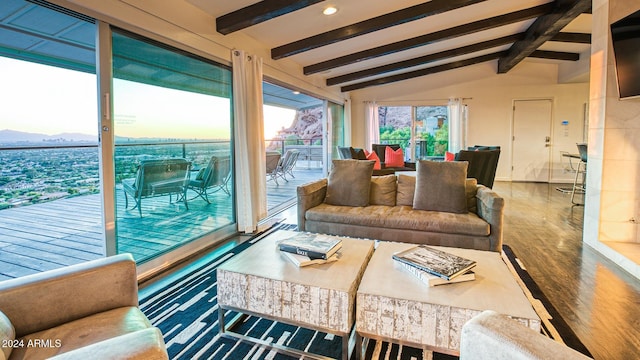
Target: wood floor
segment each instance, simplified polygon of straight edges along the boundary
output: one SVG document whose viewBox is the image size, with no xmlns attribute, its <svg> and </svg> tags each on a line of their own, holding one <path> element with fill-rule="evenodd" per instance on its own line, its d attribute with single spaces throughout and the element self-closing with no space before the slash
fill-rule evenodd
<svg viewBox="0 0 640 360">
<path fill-rule="evenodd" d="M 596 359 L 640 359 L 640 281 L 582 242 L 583 207 L 571 206 L 570 194 L 563 194 L 556 190 L 556 186 L 545 184 L 498 182 L 494 186 L 494 190 L 504 197 L 506 201 L 504 243 L 510 245 L 533 278 L 577 335 Z"/>
<path fill-rule="evenodd" d="M 556 190 L 557 185 L 537 183 L 522 183 L 496 182 L 494 188 L 506 201 L 504 243 L 509 245 L 545 294 L 596 359 L 640 359 L 640 281 L 582 242 L 583 207 L 571 206 L 570 194 L 564 194 Z M 289 223 L 296 221 L 295 208 L 288 210 L 284 215 Z"/>
</svg>

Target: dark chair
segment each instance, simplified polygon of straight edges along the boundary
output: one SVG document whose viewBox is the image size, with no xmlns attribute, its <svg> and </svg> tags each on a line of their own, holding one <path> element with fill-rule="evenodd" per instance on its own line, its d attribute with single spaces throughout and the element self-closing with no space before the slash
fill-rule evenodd
<svg viewBox="0 0 640 360">
<path fill-rule="evenodd" d="M 587 143 L 578 143 L 577 145 L 580 157 L 580 161 L 577 165 L 572 191 L 571 200 L 572 204 L 577 205 L 584 205 L 584 203 L 577 202 L 575 199 L 575 193 L 585 194 L 586 190 L 586 182 L 587 160 Z"/>
<path fill-rule="evenodd" d="M 477 179 L 478 183 L 488 187 L 488 188 L 492 188 L 494 183 L 500 152 L 499 146 L 497 149 L 489 150 L 462 150 L 456 154 L 455 161 L 466 161 L 469 163 L 467 171 L 467 177 Z"/>
<path fill-rule="evenodd" d="M 228 195 L 230 195 L 228 185 L 231 175 L 231 166 L 229 157 L 222 157 L 212 156 L 206 168 L 202 169 L 198 174 L 195 179 L 189 181 L 188 189 L 193 191 L 197 194 L 193 199 L 200 197 L 208 203 L 210 203 L 208 196 L 209 191 L 213 193 L 222 190 Z"/>
<path fill-rule="evenodd" d="M 398 144 L 372 144 L 372 149 L 378 156 L 381 162 L 382 169 L 392 169 L 395 171 L 409 171 L 416 170 L 416 166 L 414 162 L 404 162 L 404 167 L 390 167 L 385 165 L 386 155 L 385 156 L 386 146 L 394 150 L 394 151 L 399 149 L 402 147 Z"/>
<path fill-rule="evenodd" d="M 142 160 L 138 167 L 135 179 L 126 179 L 122 181 L 123 188 L 125 195 L 125 208 L 128 208 L 128 197 L 131 196 L 135 200 L 135 205 L 132 209 L 138 208 L 140 216 L 142 218 L 141 205 L 142 199 L 158 196 L 169 195 L 169 201 L 172 202 L 172 195 L 176 193 L 177 199 L 182 200 L 186 208 L 188 208 L 186 193 L 189 171 L 192 163 L 182 158 L 175 158 L 173 159 L 149 160 Z"/>
</svg>

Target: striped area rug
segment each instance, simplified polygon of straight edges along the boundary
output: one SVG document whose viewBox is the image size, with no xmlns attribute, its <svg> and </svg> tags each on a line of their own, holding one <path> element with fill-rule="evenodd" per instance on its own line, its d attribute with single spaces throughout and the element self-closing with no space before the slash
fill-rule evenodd
<svg viewBox="0 0 640 360">
<path fill-rule="evenodd" d="M 154 325 L 161 329 L 171 359 L 243 359 L 260 360 L 265 359 L 292 360 L 298 358 L 274 352 L 261 346 L 219 336 L 218 330 L 218 316 L 216 270 L 219 265 L 276 230 L 294 230 L 297 225 L 279 224 L 245 242 L 190 268 L 149 291 L 141 291 L 140 307 Z M 335 358 L 341 357 L 341 337 L 253 316 L 248 316 L 245 320 L 234 327 L 233 331 L 270 342 Z M 397 359 L 402 360 L 422 360 L 429 357 L 419 349 L 382 342 L 369 341 L 364 357 L 369 360 Z M 437 360 L 457 359 L 457 357 L 435 353 L 433 358 Z M 235 314 L 227 311 L 224 319 L 232 319 Z"/>
</svg>

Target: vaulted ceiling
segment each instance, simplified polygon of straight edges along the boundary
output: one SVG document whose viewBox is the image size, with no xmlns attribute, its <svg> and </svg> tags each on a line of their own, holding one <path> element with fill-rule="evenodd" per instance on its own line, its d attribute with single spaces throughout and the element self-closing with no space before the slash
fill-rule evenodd
<svg viewBox="0 0 640 360">
<path fill-rule="evenodd" d="M 591 35 L 591 0 L 520 0 L 516 1 L 494 0 L 433 0 L 429 1 L 403 0 L 301 0 L 239 0 L 231 1 L 187 0 L 216 18 L 216 30 L 224 35 L 242 32 L 271 48 L 271 58 L 276 60 L 288 58 L 302 65 L 304 75 L 318 74 L 324 77 L 328 86 L 338 86 L 344 92 L 405 80 L 485 62 L 496 62 L 497 73 L 507 73 L 523 61 L 538 61 L 556 64 L 576 61 L 589 54 Z M 329 6 L 335 6 L 338 11 L 329 17 L 321 12 Z"/>
</svg>

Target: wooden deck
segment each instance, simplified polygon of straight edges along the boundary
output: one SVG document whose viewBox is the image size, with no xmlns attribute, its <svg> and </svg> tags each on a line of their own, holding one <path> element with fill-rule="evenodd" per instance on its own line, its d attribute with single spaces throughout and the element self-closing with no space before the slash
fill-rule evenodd
<svg viewBox="0 0 640 360">
<path fill-rule="evenodd" d="M 0 280 L 22 276 L 94 259 L 104 256 L 104 239 L 102 221 L 101 195 L 80 196 L 0 211 Z M 138 261 L 160 252 L 165 252 L 202 235 L 233 222 L 231 197 L 220 191 L 210 197 L 211 205 L 199 198 L 189 201 L 187 210 L 182 203 L 170 204 L 168 195 L 142 200 L 142 219 L 136 210 L 125 210 L 123 190 L 117 189 L 117 222 L 118 252 L 131 252 Z M 280 181 L 278 186 L 272 181 L 267 181 L 267 203 L 270 215 L 280 211 L 295 203 L 296 186 L 321 177 L 321 169 L 303 167 L 295 170 L 295 177 L 288 182 Z"/>
</svg>

